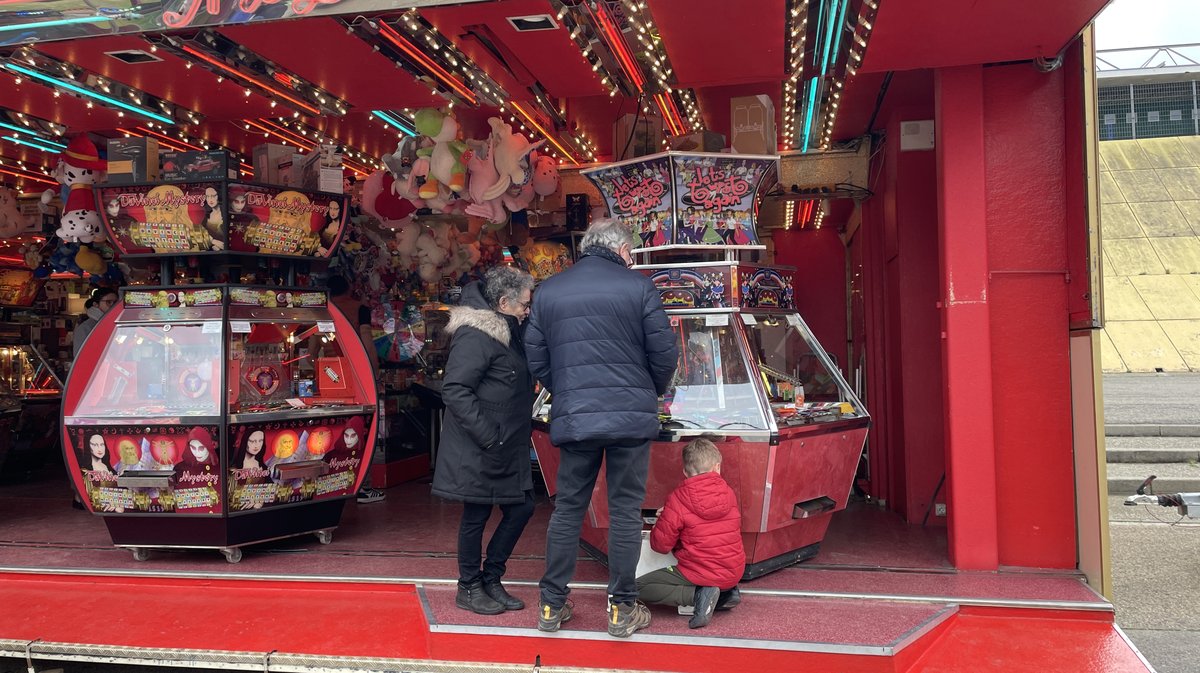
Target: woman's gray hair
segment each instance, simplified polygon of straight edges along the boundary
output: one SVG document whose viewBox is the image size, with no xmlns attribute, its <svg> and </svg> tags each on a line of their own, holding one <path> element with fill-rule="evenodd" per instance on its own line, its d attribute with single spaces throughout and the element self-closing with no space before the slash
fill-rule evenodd
<svg viewBox="0 0 1200 673">
<path fill-rule="evenodd" d="M 490 307 L 498 310 L 501 298 L 506 297 L 514 304 L 518 303 L 524 290 L 528 289 L 532 290 L 534 286 L 534 280 L 529 273 L 510 266 L 497 266 L 488 270 L 484 275 L 483 292 L 484 297 Z"/>
<path fill-rule="evenodd" d="M 599 218 L 590 224 L 580 242 L 580 247 L 583 251 L 592 246 L 598 246 L 618 253 L 621 244 L 629 244 L 632 248 L 632 229 L 614 218 Z"/>
</svg>

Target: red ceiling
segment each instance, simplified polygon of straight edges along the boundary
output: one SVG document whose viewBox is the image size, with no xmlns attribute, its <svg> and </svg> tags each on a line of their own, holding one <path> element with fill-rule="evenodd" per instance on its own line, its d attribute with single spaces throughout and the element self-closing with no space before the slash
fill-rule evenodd
<svg viewBox="0 0 1200 673">
<path fill-rule="evenodd" d="M 839 138 L 863 134 L 883 78 L 870 72 L 1004 61 L 1057 53 L 1104 4 L 1104 0 L 882 0 L 863 70 L 848 83 L 837 129 Z M 548 0 L 498 0 L 421 9 L 421 14 L 517 99 L 528 99 L 526 70 L 565 108 L 572 124 L 596 141 L 601 156 L 610 154 L 615 120 L 635 110 L 634 101 L 611 99 L 565 30 L 516 32 L 507 17 L 555 13 Z M 729 97 L 767 93 L 778 109 L 784 57 L 784 0 L 647 0 L 680 86 L 694 88 L 707 126 L 728 136 Z M 395 148 L 396 133 L 368 117 L 371 108 L 419 108 L 443 101 L 346 30 L 338 20 L 327 17 L 223 27 L 223 34 L 347 101 L 353 107 L 346 117 L 304 120 L 342 142 L 376 157 Z M 103 54 L 116 49 L 146 49 L 148 44 L 134 35 L 38 44 L 37 49 L 205 114 L 205 123 L 187 133 L 246 153 L 265 140 L 260 132 L 246 132 L 239 120 L 284 114 L 257 94 L 246 97 L 242 88 L 199 67 L 187 69 L 182 61 L 160 50 L 164 62 L 129 65 Z M 66 124 L 70 130 L 108 133 L 133 121 L 97 105 L 89 111 L 82 100 L 64 95 L 56 100 L 46 88 L 27 82 L 16 88 L 10 76 L 0 74 L 0 105 Z M 514 59 L 515 78 L 467 32 L 473 26 L 485 26 Z M 458 110 L 467 136 L 483 136 L 490 110 Z M 0 156 L 51 163 L 42 153 L 0 141 Z M 927 88 L 915 87 L 903 96 L 927 96 Z"/>
<path fill-rule="evenodd" d="M 1039 56 L 1054 57 L 1096 16 L 1110 0 L 881 0 L 863 67 L 865 71 L 903 70 L 1032 59 Z"/>
</svg>

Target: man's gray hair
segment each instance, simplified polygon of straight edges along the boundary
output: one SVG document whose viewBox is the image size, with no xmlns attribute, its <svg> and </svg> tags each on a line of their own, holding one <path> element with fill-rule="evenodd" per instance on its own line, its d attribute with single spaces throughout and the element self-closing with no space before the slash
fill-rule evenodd
<svg viewBox="0 0 1200 673">
<path fill-rule="evenodd" d="M 598 246 L 618 253 L 621 244 L 628 244 L 632 247 L 632 229 L 614 218 L 599 218 L 592 222 L 581 239 L 580 247 L 583 251 L 592 246 Z"/>
<path fill-rule="evenodd" d="M 519 302 L 523 291 L 534 287 L 534 280 L 529 273 L 510 266 L 497 266 L 488 270 L 484 276 L 483 291 L 484 297 L 490 307 L 498 310 L 501 297 L 507 297 L 514 305 Z"/>
</svg>

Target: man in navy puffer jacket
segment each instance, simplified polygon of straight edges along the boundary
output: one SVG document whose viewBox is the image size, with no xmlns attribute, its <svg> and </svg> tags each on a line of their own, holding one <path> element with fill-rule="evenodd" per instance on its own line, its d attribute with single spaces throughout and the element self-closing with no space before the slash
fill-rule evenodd
<svg viewBox="0 0 1200 673">
<path fill-rule="evenodd" d="M 574 574 L 582 523 L 603 458 L 605 462 L 610 516 L 609 545 L 609 634 L 624 638 L 649 624 L 649 610 L 637 601 L 636 570 L 640 547 L 641 513 L 649 462 L 649 443 L 659 433 L 658 400 L 671 382 L 679 353 L 658 292 L 647 276 L 627 268 L 632 264 L 630 230 L 614 220 L 602 219 L 592 223 L 582 240 L 583 256 L 573 267 L 546 280 L 536 292 L 525 339 L 530 372 L 552 393 L 551 440 L 561 451 L 556 500 L 547 535 L 546 572 L 540 583 L 539 630 L 554 631 L 571 616 L 567 585 Z"/>
</svg>

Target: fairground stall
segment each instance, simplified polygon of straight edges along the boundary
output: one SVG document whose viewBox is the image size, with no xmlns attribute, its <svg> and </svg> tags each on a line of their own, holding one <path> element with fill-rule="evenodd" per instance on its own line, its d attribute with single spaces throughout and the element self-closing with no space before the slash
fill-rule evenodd
<svg viewBox="0 0 1200 673">
<path fill-rule="evenodd" d="M 50 271 L 122 287 L 122 300 L 95 329 L 65 384 L 62 467 L 0 475 L 0 606 L 0 655 L 24 659 L 278 670 L 581 670 L 789 671 L 1042 670 L 1144 671 L 1149 668 L 1122 634 L 1112 602 L 1098 356 L 1103 312 L 1091 21 L 1106 0 L 931 2 L 907 0 L 437 0 L 293 2 L 34 0 L 0 3 L 0 178 L 31 209 L 59 208 L 36 255 L 11 254 L 35 273 Z M 653 623 L 627 643 L 612 643 L 604 626 L 607 568 L 581 554 L 573 590 L 575 617 L 558 635 L 537 634 L 530 609 L 485 618 L 455 607 L 458 505 L 430 496 L 429 476 L 439 420 L 437 378 L 448 352 L 439 326 L 466 283 L 494 264 L 520 264 L 542 278 L 570 264 L 589 220 L 609 214 L 628 222 L 639 267 L 660 286 L 684 354 L 664 415 L 645 507 L 652 510 L 678 480 L 678 446 L 701 432 L 719 435 L 740 505 L 752 574 L 741 604 L 694 631 L 673 611 L 652 607 Z M 528 605 L 536 604 L 552 501 L 539 487 L 534 515 L 508 564 L 505 585 Z M 604 501 L 596 500 L 584 541 L 603 553 Z M 365 504 L 347 496 L 369 473 L 387 499 Z M 537 439 L 541 483 L 553 487 L 553 453 Z M 335 273 L 348 280 L 349 294 L 330 298 L 320 285 Z M 378 461 L 367 466 L 360 445 L 386 433 Z M 262 628 L 263 615 L 290 615 L 281 628 Z M 308 533 L 338 528 L 327 545 Z M 67 150 L 82 137 L 95 152 Z"/>
<path fill-rule="evenodd" d="M 71 369 L 63 412 L 63 455 L 72 482 L 88 509 L 102 517 L 116 545 L 131 548 L 135 559 L 146 560 L 150 548 L 211 548 L 220 550 L 229 562 L 240 562 L 244 545 L 308 532 L 328 545 L 346 499 L 355 495 L 369 466 L 376 425 L 376 388 L 358 331 L 320 289 L 311 287 L 259 287 L 223 284 L 125 287 L 120 302 L 95 328 Z M 217 180 L 212 182 L 145 184 L 99 187 L 112 239 L 132 263 L 183 251 L 202 256 L 208 265 L 257 263 L 260 255 L 275 255 L 290 265 L 323 251 L 320 234 L 328 235 L 331 248 L 340 236 L 342 205 L 341 195 Z M 227 212 L 221 203 L 240 204 Z"/>
<path fill-rule="evenodd" d="M 746 580 L 815 556 L 834 512 L 846 508 L 870 420 L 865 409 L 795 309 L 794 270 L 736 260 L 762 249 L 755 221 L 760 188 L 777 180 L 776 157 L 667 153 L 584 171 L 597 185 L 613 216 L 629 224 L 636 253 L 643 259 L 676 251 L 694 257 L 717 257 L 731 260 L 636 265 L 658 287 L 680 350 L 675 376 L 658 409 L 663 430 L 652 445 L 646 499 L 642 506 L 649 519 L 678 484 L 682 470 L 682 446 L 700 435 L 715 441 L 722 453 L 722 474 L 737 494 L 747 559 Z M 600 558 L 606 558 L 609 523 L 606 480 L 602 472 L 595 486 L 583 534 L 585 547 Z M 533 441 L 549 493 L 554 495 L 559 451 L 548 441 L 552 399 L 547 391 L 538 400 Z"/>
</svg>

